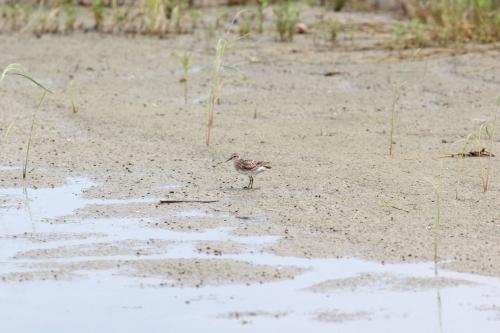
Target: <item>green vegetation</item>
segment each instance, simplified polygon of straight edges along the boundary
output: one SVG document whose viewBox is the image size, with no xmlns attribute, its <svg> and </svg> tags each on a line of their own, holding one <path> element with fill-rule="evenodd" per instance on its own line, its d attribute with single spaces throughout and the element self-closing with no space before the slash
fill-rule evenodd
<svg viewBox="0 0 500 333">
<path fill-rule="evenodd" d="M 68 85 L 67 90 L 68 94 L 69 93 L 71 101 L 72 111 L 74 113 L 78 113 L 79 108 L 78 107 L 76 103 L 74 94 L 73 90 L 74 82 L 74 78 L 73 81 L 72 79 Z"/>
<path fill-rule="evenodd" d="M 78 12 L 78 8 L 72 5 L 64 5 L 64 11 L 66 16 L 65 25 L 64 23 L 65 30 L 66 32 L 70 32 L 74 30 Z"/>
<path fill-rule="evenodd" d="M 100 31 L 102 31 L 104 26 L 104 4 L 103 0 L 95 0 L 92 6 L 92 11 L 94 18 L 94 26 L 95 30 Z"/>
<path fill-rule="evenodd" d="M 462 43 L 471 41 L 485 43 L 495 42 L 500 40 L 500 2 L 496 0 L 438 0 L 434 1 L 420 0 L 402 0 L 405 12 L 410 19 L 409 23 L 401 24 L 396 27 L 396 33 L 401 41 L 401 38 L 407 46 L 417 46 L 446 45 L 450 43 Z"/>
<path fill-rule="evenodd" d="M 205 9 L 192 8 L 193 2 L 186 0 L 139 0 L 132 2 L 125 2 L 114 0 L 97 0 L 89 1 L 85 4 L 68 0 L 53 0 L 41 1 L 22 0 L 0 4 L 0 31 L 28 31 L 36 34 L 70 32 L 77 30 L 87 31 L 93 29 L 102 33 L 124 33 L 163 36 L 168 33 L 185 33 L 195 31 L 204 17 Z M 394 24 L 395 46 L 407 48 L 414 47 L 440 46 L 470 42 L 489 43 L 500 41 L 500 2 L 496 0 L 399 0 L 403 13 L 407 19 Z M 263 33 L 266 18 L 273 23 L 281 41 L 292 41 L 300 18 L 298 3 L 302 6 L 320 4 L 324 6 L 324 16 L 340 10 L 374 10 L 366 2 L 355 0 L 330 0 L 301 2 L 289 0 L 255 0 L 256 8 L 251 14 L 242 15 L 239 21 L 238 34 L 247 35 L 253 28 L 259 33 Z M 342 27 L 335 18 L 330 17 L 313 28 L 316 33 L 312 38 L 317 38 L 318 31 L 333 43 L 338 39 L 338 33 Z M 273 6 L 274 17 L 265 17 L 265 8 Z M 204 21 L 204 25 L 207 30 L 214 30 L 213 23 Z M 217 18 L 214 29 L 221 29 L 220 22 Z M 89 13 L 93 19 L 91 26 L 86 18 Z"/>
<path fill-rule="evenodd" d="M 322 41 L 326 42 L 332 46 L 336 44 L 338 39 L 339 34 L 342 30 L 343 27 L 339 21 L 331 17 L 327 19 L 324 18 L 324 15 L 320 15 L 318 21 L 315 22 L 312 27 L 313 39 L 314 46 L 318 46 L 319 42 Z"/>
<path fill-rule="evenodd" d="M 199 19 L 202 15 L 201 11 L 197 10 L 193 10 L 192 12 L 191 10 L 191 29 L 193 33 L 196 29 L 198 25 L 198 21 Z"/>
<path fill-rule="evenodd" d="M 299 20 L 299 12 L 294 6 L 292 0 L 282 0 L 272 9 L 276 17 L 276 29 L 279 35 L 280 41 L 292 41 L 296 30 L 296 26 Z"/>
<path fill-rule="evenodd" d="M 269 0 L 257 0 L 258 5 L 257 14 L 257 29 L 259 33 L 263 33 L 264 29 L 264 22 L 265 18 L 264 15 L 264 11 L 265 7 L 269 4 Z"/>
<path fill-rule="evenodd" d="M 473 137 L 473 134 L 469 134 L 463 141 L 463 143 L 460 160 L 461 160 L 461 163 L 459 171 L 459 175 L 457 178 L 457 182 L 455 190 L 455 199 L 459 201 L 459 191 L 461 184 L 461 180 L 463 177 L 464 169 L 464 165 L 465 155 L 467 152 L 468 146 L 469 148 L 470 141 Z"/>
<path fill-rule="evenodd" d="M 250 34 L 250 33 L 252 29 L 252 25 L 254 20 L 255 14 L 251 12 L 244 12 L 240 14 L 239 23 L 239 34 L 241 37 Z"/>
<path fill-rule="evenodd" d="M 481 141 L 483 132 L 485 133 L 488 139 L 489 143 L 489 152 L 492 152 L 493 145 L 493 141 L 494 127 L 490 124 L 486 123 L 481 125 L 479 129 L 478 133 L 476 137 L 477 143 L 477 150 L 479 151 L 484 148 L 481 145 Z M 487 166 L 485 167 L 481 164 L 481 175 L 483 190 L 484 194 L 488 191 L 489 187 L 491 168 L 491 154 L 489 154 Z"/>
<path fill-rule="evenodd" d="M 457 141 L 463 143 L 461 152 L 454 155 L 459 157 L 461 161 L 455 192 L 455 197 L 457 201 L 459 198 L 459 190 L 464 172 L 465 157 L 470 153 L 469 150 L 478 154 L 479 160 L 479 165 L 482 183 L 482 188 L 484 193 L 488 192 L 490 185 L 490 178 L 491 174 L 494 143 L 494 134 L 496 122 L 496 115 L 493 120 L 481 124 L 476 133 L 469 133 L 464 139 Z M 486 166 L 483 163 L 483 158 L 485 155 L 487 159 Z M 485 141 L 488 142 L 488 148 L 485 147 Z M 487 140 L 484 140 L 485 136 Z"/>
<path fill-rule="evenodd" d="M 400 94 L 400 89 L 398 85 L 394 85 L 393 92 L 393 98 L 391 106 L 390 124 L 389 137 L 390 141 L 389 148 L 389 155 L 393 157 L 393 152 L 395 128 L 397 120 L 397 108 L 401 93 Z"/>
<path fill-rule="evenodd" d="M 180 81 L 184 86 L 184 96 L 185 104 L 187 104 L 188 98 L 188 85 L 189 73 L 191 54 L 187 51 L 185 51 L 181 57 L 180 59 L 183 71 L 183 75 Z"/>
<path fill-rule="evenodd" d="M 182 33 L 183 29 L 182 31 L 181 17 L 182 18 L 181 10 L 179 6 L 175 6 L 172 12 L 171 17 L 173 24 L 173 30 L 177 33 Z"/>
<path fill-rule="evenodd" d="M 333 43 L 337 40 L 338 35 L 341 29 L 341 24 L 336 20 L 331 18 L 326 21 L 327 29 L 330 41 Z"/>
<path fill-rule="evenodd" d="M 23 166 L 22 177 L 24 179 L 26 179 L 30 148 L 31 148 L 32 137 L 36 120 L 37 114 L 45 98 L 47 93 L 52 93 L 49 89 L 34 79 L 28 74 L 25 72 L 21 65 L 13 63 L 7 66 L 2 73 L 0 77 L 0 84 L 8 75 L 13 75 L 22 77 L 30 81 L 40 88 L 44 92 L 38 103 L 35 110 L 32 115 L 31 125 L 26 145 L 25 152 L 25 158 Z"/>
<path fill-rule="evenodd" d="M 433 182 L 429 180 L 428 179 L 429 182 L 432 186 L 433 187 L 436 199 L 436 209 L 435 213 L 434 232 L 433 252 L 433 256 L 434 262 L 438 263 L 437 262 L 439 257 L 438 254 L 439 242 L 440 236 L 441 214 L 441 194 L 439 185 L 437 185 Z"/>
</svg>

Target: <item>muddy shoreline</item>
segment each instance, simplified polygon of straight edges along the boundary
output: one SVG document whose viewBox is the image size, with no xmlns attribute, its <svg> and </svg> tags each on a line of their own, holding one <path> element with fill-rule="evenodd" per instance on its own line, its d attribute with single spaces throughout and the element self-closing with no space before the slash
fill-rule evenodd
<svg viewBox="0 0 500 333">
<path fill-rule="evenodd" d="M 306 53 L 299 39 L 293 46 L 268 41 L 257 49 L 251 41 L 244 41 L 229 50 L 227 64 L 238 64 L 245 78 L 233 73 L 226 74 L 223 101 L 216 113 L 213 144 L 208 148 L 204 145 L 205 107 L 198 103 L 183 104 L 178 65 L 170 57 L 170 53 L 183 47 L 190 36 L 168 41 L 143 38 L 110 37 L 90 34 L 60 37 L 1 36 L 2 42 L 10 47 L 2 56 L 2 63 L 20 61 L 37 77 L 57 91 L 63 92 L 71 77 L 75 77 L 75 91 L 80 112 L 72 115 L 67 96 L 59 92 L 47 100 L 40 115 L 31 157 L 29 184 L 36 186 L 56 185 L 73 176 L 90 177 L 101 185 L 88 190 L 87 196 L 97 198 L 119 198 L 151 196 L 179 199 L 214 199 L 220 201 L 202 209 L 239 215 L 263 217 L 258 224 L 250 223 L 241 227 L 240 233 L 277 235 L 282 237 L 280 244 L 269 249 L 274 253 L 303 256 L 356 256 L 385 261 L 418 261 L 432 259 L 433 225 L 436 208 L 433 189 L 429 182 L 440 183 L 442 219 L 440 258 L 453 261 L 454 268 L 490 275 L 499 275 L 498 216 L 497 160 L 493 159 L 491 191 L 482 194 L 481 170 L 485 165 L 484 159 L 443 159 L 443 155 L 461 150 L 460 140 L 477 131 L 480 121 L 490 120 L 495 111 L 494 98 L 498 90 L 497 51 L 411 60 L 369 63 L 369 59 L 382 51 Z M 12 132 L 3 142 L 2 165 L 20 166 L 28 119 L 38 92 L 28 84 L 18 80 L 8 80 L 2 87 L 2 129 L 15 120 Z M 223 162 L 233 151 L 272 162 L 273 170 L 257 178 L 255 191 L 242 191 L 245 181 Z M 203 69 L 192 75 L 189 93 L 192 99 L 206 94 L 212 54 L 200 46 L 193 49 L 193 65 Z M 399 82 L 402 95 L 395 141 L 395 157 L 387 157 L 389 108 L 393 93 L 388 81 Z M 21 185 L 19 170 L 6 170 L 0 180 L 2 187 Z M 149 205 L 142 212 L 154 215 L 166 208 Z M 327 66 L 344 74 L 328 77 L 322 75 Z M 348 64 L 345 58 L 368 59 L 367 63 Z M 133 212 L 122 209 L 118 212 L 96 213 L 123 216 Z M 258 109 L 258 119 L 253 119 L 254 107 Z M 266 63 L 253 63 L 254 56 Z M 161 186 L 176 186 L 172 191 Z"/>
<path fill-rule="evenodd" d="M 242 327 L 268 328 L 269 323 L 282 323 L 287 330 L 312 318 L 317 332 L 325 331 L 331 325 L 362 325 L 376 319 L 384 327 L 386 314 L 370 308 L 332 307 L 330 296 L 345 297 L 344 305 L 353 300 L 387 309 L 392 319 L 401 317 L 396 303 L 379 303 L 405 296 L 427 309 L 436 305 L 461 303 L 445 291 L 454 289 L 475 298 L 466 319 L 489 331 L 497 310 L 490 304 L 499 297 L 500 257 L 500 165 L 497 158 L 450 158 L 445 155 L 463 151 L 466 136 L 477 134 L 482 124 L 498 127 L 496 101 L 500 85 L 500 45 L 470 45 L 464 48 L 395 50 L 377 46 L 387 38 L 387 28 L 373 33 L 360 32 L 361 46 L 316 47 L 309 36 L 298 35 L 293 43 L 278 43 L 271 34 L 232 42 L 223 61 L 234 69 L 225 69 L 221 103 L 216 107 L 212 145 L 206 147 L 206 105 L 216 40 L 197 33 L 164 39 L 93 34 L 52 35 L 0 34 L 0 44 L 8 45 L 0 55 L 0 68 L 18 61 L 36 78 L 55 91 L 43 104 L 35 127 L 27 182 L 21 179 L 21 167 L 31 116 L 41 92 L 28 82 L 10 77 L 0 85 L 0 244 L 5 245 L 0 270 L 0 288 L 13 300 L 19 287 L 25 304 L 44 298 L 43 292 L 72 295 L 72 286 L 105 294 L 94 309 L 116 309 L 120 313 L 149 314 L 161 321 L 170 318 L 148 303 L 189 314 L 182 323 L 185 332 L 202 318 L 208 322 L 225 320 L 228 333 Z M 224 162 L 235 151 L 246 157 L 270 161 L 272 170 L 256 176 L 254 190 L 242 189 L 249 181 Z M 192 54 L 187 103 L 183 101 L 182 68 L 174 55 L 186 50 Z M 399 95 L 392 158 L 389 154 L 391 108 L 395 94 Z M 498 155 L 499 137 L 472 142 L 469 149 L 486 147 Z M 267 296 L 275 290 L 299 299 L 293 307 Z M 433 265 L 436 213 L 440 213 L 438 264 Z M 210 203 L 159 204 L 159 200 L 215 200 Z M 357 14 L 362 21 L 387 22 L 385 15 Z M 490 189 L 484 194 L 481 177 L 490 165 Z M 71 81 L 78 112 L 73 114 L 68 86 Z M 138 303 L 119 300 L 123 291 Z M 85 294 L 78 306 L 95 301 Z M 47 308 L 47 321 L 56 313 Z M 195 310 L 183 312 L 181 304 Z M 105 320 L 95 313 L 95 323 Z"/>
</svg>

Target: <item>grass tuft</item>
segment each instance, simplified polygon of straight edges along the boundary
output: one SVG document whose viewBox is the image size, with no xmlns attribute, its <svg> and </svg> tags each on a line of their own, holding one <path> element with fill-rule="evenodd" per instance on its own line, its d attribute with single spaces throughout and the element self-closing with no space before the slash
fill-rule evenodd
<svg viewBox="0 0 500 333">
<path fill-rule="evenodd" d="M 76 100 L 75 100 L 73 88 L 74 84 L 74 80 L 71 80 L 69 84 L 68 85 L 67 91 L 68 91 L 70 96 L 72 108 L 72 112 L 76 114 L 77 112 L 78 114 L 79 109 L 76 103 Z"/>
<path fill-rule="evenodd" d="M 212 72 L 212 81 L 209 94 L 208 107 L 208 117 L 207 126 L 206 145 L 209 146 L 210 144 L 213 125 L 213 121 L 215 106 L 218 102 L 220 98 L 220 92 L 223 84 L 221 76 L 221 72 L 223 61 L 224 54 L 228 44 L 228 40 L 224 37 L 218 39 L 216 47 L 216 54 Z"/>
<path fill-rule="evenodd" d="M 239 36 L 241 37 L 246 36 L 250 34 L 252 29 L 252 25 L 254 20 L 255 14 L 251 12 L 245 12 L 240 15 L 239 26 Z"/>
<path fill-rule="evenodd" d="M 180 61 L 182 66 L 183 74 L 181 79 L 180 80 L 181 83 L 183 83 L 184 89 L 184 100 L 186 105 L 188 101 L 188 88 L 189 72 L 191 60 L 191 53 L 187 51 L 186 50 L 180 58 Z"/>
<path fill-rule="evenodd" d="M 445 45 L 452 43 L 478 42 L 485 43 L 490 43 L 500 41 L 500 2 L 497 0 L 437 0 L 433 1 L 423 0 L 401 0 L 406 15 L 410 18 L 410 22 L 404 26 L 399 26 L 397 34 L 401 36 L 405 34 L 404 42 L 409 46 L 422 46 Z"/>
<path fill-rule="evenodd" d="M 401 94 L 399 86 L 396 83 L 393 88 L 393 98 L 391 106 L 390 125 L 389 137 L 390 141 L 389 148 L 389 154 L 392 158 L 393 155 L 394 149 L 394 140 L 395 128 L 397 120 L 397 108 Z"/>
<path fill-rule="evenodd" d="M 34 125 L 36 121 L 38 110 L 40 109 L 41 105 L 45 98 L 47 93 L 53 93 L 49 89 L 34 79 L 28 74 L 26 73 L 20 64 L 15 63 L 7 66 L 2 73 L 0 77 L 0 83 L 9 75 L 15 75 L 20 76 L 30 81 L 43 90 L 43 94 L 34 112 L 33 112 L 31 124 L 27 142 L 26 147 L 25 158 L 23 166 L 22 174 L 22 178 L 26 180 L 27 172 L 27 168 L 29 157 L 29 153 L 31 146 L 32 137 L 34 129 Z"/>
<path fill-rule="evenodd" d="M 53 92 L 37 81 L 33 79 L 30 75 L 25 72 L 21 65 L 17 63 L 12 63 L 14 64 L 10 64 L 5 68 L 0 77 L 0 82 L 1 82 L 9 75 L 17 75 L 29 80 L 43 90 L 47 92 L 52 93 Z"/>
<path fill-rule="evenodd" d="M 104 25 L 104 4 L 103 0 L 95 0 L 92 6 L 92 11 L 94 19 L 94 29 L 97 31 L 103 31 Z"/>
<path fill-rule="evenodd" d="M 432 185 L 436 198 L 436 209 L 435 213 L 434 232 L 433 255 L 434 261 L 436 264 L 438 260 L 438 252 L 440 235 L 441 213 L 441 202 L 440 187 L 434 182 L 429 179 L 425 179 Z"/>
<path fill-rule="evenodd" d="M 292 0 L 282 0 L 272 9 L 276 17 L 276 29 L 279 35 L 280 41 L 292 41 L 296 30 L 296 26 L 299 20 L 299 12 L 294 6 Z"/>
<path fill-rule="evenodd" d="M 257 29 L 260 34 L 262 34 L 264 30 L 264 19 L 265 19 L 264 15 L 264 11 L 265 7 L 267 7 L 270 1 L 271 0 L 257 0 L 258 5 L 257 12 Z"/>
</svg>

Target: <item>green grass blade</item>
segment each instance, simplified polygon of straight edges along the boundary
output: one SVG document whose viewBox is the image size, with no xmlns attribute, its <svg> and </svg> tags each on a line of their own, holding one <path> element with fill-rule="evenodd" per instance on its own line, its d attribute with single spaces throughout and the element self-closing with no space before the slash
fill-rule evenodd
<svg viewBox="0 0 500 333">
<path fill-rule="evenodd" d="M 45 91 L 49 93 L 53 93 L 52 91 L 34 79 L 29 75 L 25 72 L 21 65 L 16 63 L 14 63 L 7 66 L 2 73 L 0 77 L 0 83 L 4 80 L 7 75 L 17 75 L 23 77 L 27 79 Z"/>
</svg>

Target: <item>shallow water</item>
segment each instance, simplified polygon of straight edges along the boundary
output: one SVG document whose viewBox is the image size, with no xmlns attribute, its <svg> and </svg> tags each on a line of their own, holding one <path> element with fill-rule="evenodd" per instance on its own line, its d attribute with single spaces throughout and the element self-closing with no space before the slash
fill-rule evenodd
<svg viewBox="0 0 500 333">
<path fill-rule="evenodd" d="M 0 320 L 3 332 L 87 332 L 91 331 L 206 332 L 363 332 L 367 331 L 388 332 L 497 332 L 500 325 L 500 279 L 436 269 L 433 263 L 383 264 L 350 258 L 334 259 L 282 257 L 264 252 L 263 248 L 277 241 L 277 237 L 237 236 L 233 232 L 239 225 L 255 221 L 230 220 L 226 215 L 215 215 L 203 210 L 187 210 L 174 212 L 171 218 L 227 218 L 227 225 L 198 232 L 175 231 L 151 227 L 156 219 L 145 217 L 141 219 L 70 219 L 65 223 L 51 223 L 51 219 L 72 214 L 88 205 L 124 205 L 140 202 L 155 202 L 155 198 L 120 200 L 101 200 L 85 198 L 83 192 L 95 184 L 82 178 L 69 180 L 65 186 L 48 189 L 0 189 L 0 275 L 29 270 L 29 264 L 72 263 L 105 260 L 188 259 L 234 260 L 283 268 L 295 266 L 304 270 L 293 279 L 274 282 L 194 287 L 159 287 L 168 280 L 148 277 L 134 278 L 113 270 L 84 271 L 82 276 L 66 281 L 53 280 L 24 282 L 0 281 Z M 152 239 L 169 241 L 161 252 L 148 255 L 111 254 L 63 256 L 52 258 L 14 258 L 19 254 L 26 251 L 93 245 L 99 242 L 114 243 L 127 240 L 141 241 Z M 196 244 L 201 241 L 233 242 L 243 248 L 237 253 L 213 255 L 197 251 Z M 43 241 L 36 241 L 23 236 L 35 234 Z"/>
<path fill-rule="evenodd" d="M 6 171 L 21 170 L 21 168 L 20 167 L 4 165 L 0 165 L 0 171 Z"/>
</svg>

